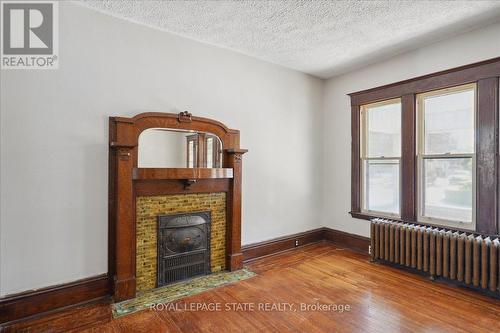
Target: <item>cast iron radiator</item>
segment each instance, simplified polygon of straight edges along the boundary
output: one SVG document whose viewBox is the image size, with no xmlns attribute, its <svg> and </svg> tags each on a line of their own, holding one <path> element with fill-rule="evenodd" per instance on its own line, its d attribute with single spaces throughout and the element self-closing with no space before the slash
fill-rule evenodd
<svg viewBox="0 0 500 333">
<path fill-rule="evenodd" d="M 494 293 L 498 296 L 500 289 L 499 269 L 500 265 L 500 241 L 498 237 L 486 237 L 476 234 L 449 230 L 441 228 L 398 222 L 376 218 L 371 221 L 371 258 L 375 261 L 383 261 L 415 269 L 429 274 L 432 279 L 439 277 L 444 279 L 455 280 L 468 285 Z"/>
</svg>

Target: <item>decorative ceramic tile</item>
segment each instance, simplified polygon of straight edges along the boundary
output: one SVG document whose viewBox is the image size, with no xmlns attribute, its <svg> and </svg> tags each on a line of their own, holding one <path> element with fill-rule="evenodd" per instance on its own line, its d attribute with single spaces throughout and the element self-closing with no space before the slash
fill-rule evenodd
<svg viewBox="0 0 500 333">
<path fill-rule="evenodd" d="M 136 298 L 113 304 L 112 307 L 113 317 L 118 317 L 146 309 L 155 304 L 164 303 L 168 303 L 182 298 L 200 293 L 207 290 L 250 278 L 257 274 L 247 269 L 243 269 L 238 271 L 230 272 L 225 271 L 199 277 L 143 292 L 138 293 Z"/>
<path fill-rule="evenodd" d="M 211 246 L 210 253 L 211 270 L 213 273 L 225 270 L 226 252 L 226 193 L 222 192 L 215 193 L 197 193 L 161 196 L 137 197 L 136 218 L 136 286 L 138 292 L 154 289 L 156 285 L 157 278 L 157 216 L 162 215 L 206 211 L 211 211 Z"/>
</svg>

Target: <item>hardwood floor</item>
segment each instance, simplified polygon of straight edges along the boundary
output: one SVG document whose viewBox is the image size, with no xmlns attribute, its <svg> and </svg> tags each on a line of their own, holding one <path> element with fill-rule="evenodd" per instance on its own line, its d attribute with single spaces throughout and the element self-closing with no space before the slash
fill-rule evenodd
<svg viewBox="0 0 500 333">
<path fill-rule="evenodd" d="M 425 332 L 500 332 L 500 301 L 465 289 L 433 282 L 424 277 L 379 264 L 370 263 L 366 255 L 337 247 L 329 243 L 319 243 L 258 260 L 246 265 L 259 276 L 183 299 L 174 303 L 178 307 L 219 305 L 221 311 L 188 311 L 148 310 L 111 320 L 109 306 L 102 304 L 96 304 L 56 314 L 12 327 L 6 331 L 27 332 L 184 332 Z M 319 302 L 331 307 L 322 311 L 301 309 L 301 303 L 312 306 Z M 349 305 L 349 311 L 334 311 L 333 305 Z M 282 309 L 264 309 L 261 307 L 282 304 Z M 97 322 L 91 327 L 89 323 L 93 315 Z M 241 308 L 225 311 L 238 304 Z M 253 305 L 255 309 L 247 309 Z"/>
</svg>

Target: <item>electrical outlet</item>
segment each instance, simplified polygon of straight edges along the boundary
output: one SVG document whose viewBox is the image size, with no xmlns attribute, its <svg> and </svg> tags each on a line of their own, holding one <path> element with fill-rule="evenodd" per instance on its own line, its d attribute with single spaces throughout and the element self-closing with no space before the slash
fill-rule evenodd
<svg viewBox="0 0 500 333">
<path fill-rule="evenodd" d="M 372 252 L 371 245 L 369 245 L 368 250 L 368 254 L 370 254 L 370 256 Z"/>
<path fill-rule="evenodd" d="M 299 246 L 299 240 L 295 240 L 295 247 Z"/>
</svg>

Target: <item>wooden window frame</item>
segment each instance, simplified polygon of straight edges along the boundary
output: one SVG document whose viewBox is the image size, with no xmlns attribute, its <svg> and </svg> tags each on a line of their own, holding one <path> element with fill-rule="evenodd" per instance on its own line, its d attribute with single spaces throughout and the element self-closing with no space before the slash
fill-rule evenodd
<svg viewBox="0 0 500 333">
<path fill-rule="evenodd" d="M 192 135 L 186 136 L 186 167 L 191 168 L 207 168 L 207 147 L 208 139 L 213 139 L 213 145 L 212 158 L 213 164 L 212 168 L 218 168 L 222 167 L 222 146 L 221 139 L 215 135 L 204 133 L 197 133 Z M 192 167 L 189 166 L 190 158 L 189 160 L 190 150 L 189 143 L 193 141 L 193 150 L 194 148 L 193 156 L 194 158 Z"/>
<path fill-rule="evenodd" d="M 198 145 L 198 134 L 194 134 L 186 137 L 186 167 L 189 168 L 197 168 L 198 166 L 198 150 L 199 152 Z M 191 141 L 193 144 L 193 162 L 191 167 L 190 165 L 190 145 Z"/>
<path fill-rule="evenodd" d="M 417 219 L 418 223 L 425 223 L 445 227 L 457 228 L 471 230 L 475 230 L 477 206 L 476 205 L 477 180 L 476 171 L 476 162 L 477 140 L 475 140 L 472 153 L 460 153 L 428 154 L 425 153 L 424 113 L 423 100 L 428 97 L 439 96 L 472 90 L 474 91 L 474 111 L 473 123 L 474 133 L 476 132 L 477 124 L 477 86 L 474 82 L 470 84 L 463 85 L 442 89 L 434 90 L 416 95 L 417 123 L 417 137 L 416 141 L 417 167 L 416 177 L 417 187 Z M 422 208 L 425 193 L 424 188 L 423 164 L 425 159 L 450 159 L 452 158 L 470 158 L 472 163 L 472 222 L 467 222 L 426 216 L 422 214 L 423 206 Z"/>
<path fill-rule="evenodd" d="M 417 223 L 417 163 L 416 144 L 417 135 L 416 120 L 417 111 L 416 106 L 417 95 L 431 91 L 476 83 L 476 94 L 477 102 L 475 134 L 476 148 L 476 196 L 475 232 L 487 235 L 498 235 L 500 229 L 499 224 L 500 205 L 498 201 L 499 195 L 500 172 L 499 167 L 499 95 L 500 57 L 395 83 L 349 94 L 351 101 L 351 209 L 350 213 L 354 218 L 369 219 L 380 216 L 366 213 L 361 211 L 361 173 L 360 143 L 361 127 L 361 106 L 391 99 L 401 98 L 402 108 L 402 131 L 400 212 L 402 216 L 398 220 L 408 222 Z M 418 222 L 424 225 L 433 225 L 425 222 Z M 451 227 L 455 230 L 471 230 Z"/>
<path fill-rule="evenodd" d="M 205 147 L 208 151 L 208 140 L 211 139 L 213 140 L 212 159 L 212 168 L 219 168 L 221 165 L 221 155 L 222 157 L 221 150 L 221 144 L 220 139 L 216 136 L 207 134 L 205 140 Z M 206 162 L 206 167 L 208 167 L 208 152 L 205 154 L 207 155 Z"/>
<path fill-rule="evenodd" d="M 399 191 L 398 195 L 401 199 L 401 155 L 402 147 L 400 147 L 400 152 L 399 156 L 388 156 L 370 157 L 367 152 L 368 136 L 368 126 L 367 112 L 370 108 L 399 103 L 401 103 L 400 97 L 395 99 L 392 99 L 374 103 L 366 104 L 360 107 L 360 130 L 361 128 L 360 137 L 360 167 L 361 179 L 360 190 L 361 212 L 365 214 L 373 214 L 381 217 L 385 217 L 393 219 L 397 219 L 401 217 L 401 204 L 399 204 L 399 213 L 397 214 L 365 209 L 365 199 L 366 195 L 365 193 L 366 181 L 365 162 L 372 160 L 379 161 L 389 161 L 398 160 L 399 176 Z"/>
</svg>

